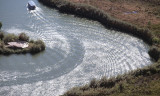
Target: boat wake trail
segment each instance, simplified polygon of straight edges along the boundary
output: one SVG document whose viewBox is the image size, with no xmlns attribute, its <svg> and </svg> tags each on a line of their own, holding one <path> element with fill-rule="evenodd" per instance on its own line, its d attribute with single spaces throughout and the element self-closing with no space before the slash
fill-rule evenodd
<svg viewBox="0 0 160 96">
<path fill-rule="evenodd" d="M 67 90 L 75 86 L 85 85 L 87 83 L 93 78 L 100 78 L 107 75 L 107 78 L 128 72 L 132 70 L 146 66 L 152 63 L 152 62 L 148 54 L 148 46 L 141 40 L 135 37 L 115 31 L 106 29 L 102 25 L 95 21 L 88 20 L 81 18 L 77 18 L 73 16 L 59 13 L 55 10 L 46 7 L 38 3 L 34 0 L 37 6 L 35 10 L 27 12 L 24 20 L 25 24 L 17 24 L 16 26 L 6 29 L 6 32 L 20 34 L 18 33 L 25 32 L 32 39 L 42 39 L 45 43 L 47 47 L 45 51 L 39 54 L 33 55 L 28 54 L 20 55 L 0 56 L 0 95 L 3 96 L 21 96 L 57 96 L 62 94 Z M 24 11 L 20 11 L 22 15 Z M 12 22 L 11 20 L 7 22 Z"/>
</svg>

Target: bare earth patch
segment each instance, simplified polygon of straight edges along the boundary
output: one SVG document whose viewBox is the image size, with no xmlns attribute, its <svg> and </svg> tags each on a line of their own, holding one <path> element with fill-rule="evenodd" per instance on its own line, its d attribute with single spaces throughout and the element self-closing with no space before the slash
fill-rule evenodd
<svg viewBox="0 0 160 96">
<path fill-rule="evenodd" d="M 154 7 L 150 6 L 146 3 L 141 1 L 133 0 L 127 0 L 129 1 L 122 0 L 124 1 L 119 0 L 115 1 L 117 0 L 67 0 L 69 1 L 77 3 L 80 3 L 89 4 L 103 10 L 104 11 L 108 13 L 112 16 L 116 18 L 130 23 L 135 24 L 138 26 L 144 27 L 148 25 L 149 23 L 154 24 L 159 24 L 160 22 L 160 18 L 159 18 L 151 12 L 154 10 Z"/>
</svg>

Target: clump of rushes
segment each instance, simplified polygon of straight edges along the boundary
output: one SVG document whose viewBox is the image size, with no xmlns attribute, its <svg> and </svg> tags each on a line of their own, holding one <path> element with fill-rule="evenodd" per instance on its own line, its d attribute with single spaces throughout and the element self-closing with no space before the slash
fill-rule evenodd
<svg viewBox="0 0 160 96">
<path fill-rule="evenodd" d="M 28 42 L 29 40 L 29 36 L 28 36 L 24 33 L 20 33 L 19 36 L 19 40 Z"/>
<path fill-rule="evenodd" d="M 154 34 L 153 39 L 153 43 L 156 44 L 160 44 L 160 23 L 158 24 L 150 25 L 149 28 L 153 33 Z"/>
<path fill-rule="evenodd" d="M 14 34 L 8 34 L 4 36 L 3 41 L 6 45 L 8 43 L 6 42 L 10 42 L 17 41 L 18 40 L 18 36 L 17 36 Z"/>
<path fill-rule="evenodd" d="M 1 41 L 4 37 L 4 33 L 0 31 L 0 39 Z"/>
<path fill-rule="evenodd" d="M 149 54 L 152 58 L 153 56 L 155 60 L 156 60 L 157 62 L 160 57 L 160 48 L 156 47 L 157 46 L 152 46 L 149 51 Z"/>
<path fill-rule="evenodd" d="M 29 42 L 31 43 L 30 46 L 31 44 L 31 48 L 30 52 L 34 54 L 35 53 L 37 53 L 41 51 L 45 50 L 45 46 L 44 42 L 40 40 L 34 41 L 33 40 Z"/>
<path fill-rule="evenodd" d="M 148 2 L 152 4 L 160 5 L 160 0 L 141 0 L 147 2 Z"/>
<path fill-rule="evenodd" d="M 0 30 L 2 26 L 2 25 L 1 21 L 0 24 Z"/>
<path fill-rule="evenodd" d="M 35 40 L 29 40 L 29 37 L 24 33 L 20 33 L 19 35 L 11 34 L 4 35 L 4 33 L 2 32 L 0 32 L 0 54 L 8 55 L 11 54 L 17 54 L 24 53 L 22 54 L 27 53 L 35 54 L 45 50 L 45 45 L 43 41 L 41 40 L 33 41 Z M 17 41 L 24 41 L 29 43 L 29 46 L 25 48 L 10 48 L 6 47 L 7 43 L 10 42 L 15 42 Z"/>
</svg>

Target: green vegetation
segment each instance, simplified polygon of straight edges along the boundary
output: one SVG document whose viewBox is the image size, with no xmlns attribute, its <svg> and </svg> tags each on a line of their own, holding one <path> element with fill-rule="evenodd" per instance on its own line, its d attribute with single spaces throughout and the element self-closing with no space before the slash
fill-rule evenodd
<svg viewBox="0 0 160 96">
<path fill-rule="evenodd" d="M 153 56 L 155 60 L 158 61 L 159 58 L 160 60 L 160 48 L 159 48 L 156 46 L 152 46 L 149 51 L 149 54 L 152 58 Z"/>
<path fill-rule="evenodd" d="M 155 24 L 157 25 L 152 25 L 148 26 L 149 28 L 153 33 L 154 37 L 153 38 L 153 42 L 154 44 L 158 44 L 159 46 L 160 42 L 160 24 Z"/>
<path fill-rule="evenodd" d="M 29 37 L 24 33 L 21 33 L 19 36 L 19 40 L 28 42 L 29 41 Z"/>
<path fill-rule="evenodd" d="M 160 0 L 141 0 L 147 2 L 158 5 L 160 4 Z"/>
<path fill-rule="evenodd" d="M 146 42 L 151 45 L 151 47 L 149 51 L 150 56 L 156 61 L 155 63 L 145 68 L 136 70 L 133 72 L 113 78 L 108 79 L 106 78 L 102 78 L 101 80 L 97 80 L 93 79 L 90 83 L 84 86 L 79 87 L 75 87 L 66 92 L 63 96 L 105 96 L 109 95 L 118 96 L 123 96 L 127 95 L 128 96 L 133 95 L 137 96 L 142 95 L 153 95 L 158 96 L 160 93 L 160 42 L 160 24 L 154 25 L 152 25 L 149 21 L 148 23 L 148 27 L 144 29 L 138 27 L 134 25 L 115 19 L 111 17 L 106 13 L 92 6 L 83 4 L 77 4 L 73 3 L 63 0 L 39 0 L 39 1 L 48 6 L 56 8 L 61 12 L 63 12 L 76 15 L 77 16 L 83 17 L 94 20 L 98 21 L 105 26 L 105 27 L 135 35 L 136 36 L 142 39 Z M 152 4 L 157 7 L 158 4 L 159 6 L 159 0 L 144 0 L 142 1 L 148 2 Z M 159 15 L 160 11 L 156 11 L 160 8 L 156 8 L 156 9 L 155 13 Z M 117 0 L 113 0 L 111 1 L 115 1 Z"/>
<path fill-rule="evenodd" d="M 43 41 L 39 40 L 35 41 L 33 40 L 29 40 L 29 37 L 24 33 L 20 33 L 18 36 L 14 34 L 4 34 L 0 29 L 0 54 L 8 55 L 11 54 L 29 53 L 33 54 L 38 53 L 45 50 L 45 45 Z M 29 44 L 30 45 L 26 48 L 18 48 L 14 47 L 12 48 L 6 47 L 8 44 L 8 42 L 16 42 L 19 41 L 28 42 Z M 0 28 L 2 27 L 2 23 L 0 21 Z"/>
<path fill-rule="evenodd" d="M 36 41 L 32 40 L 30 42 L 30 52 L 33 53 L 37 53 L 42 51 L 45 50 L 45 45 L 43 41 L 39 40 Z"/>
<path fill-rule="evenodd" d="M 66 92 L 63 96 L 109 96 L 107 95 L 116 96 L 139 96 L 150 95 L 159 96 L 160 92 L 160 88 L 159 83 L 160 85 L 160 59 L 159 61 L 152 65 L 148 67 L 141 69 L 139 69 L 133 72 L 128 73 L 130 74 L 121 75 L 123 76 L 118 76 L 115 78 L 111 78 L 109 79 L 105 78 L 105 77 L 99 80 L 93 79 L 89 84 L 79 87 L 75 87 Z"/>
<path fill-rule="evenodd" d="M 0 44 L 0 54 L 8 55 L 11 54 L 16 54 L 25 53 L 29 53 L 34 54 L 42 51 L 45 50 L 45 45 L 43 41 L 39 40 L 36 41 L 32 40 L 29 41 L 29 37 L 24 33 L 19 34 L 19 36 L 13 35 L 15 34 L 9 34 L 5 35 L 2 33 L 0 33 L 0 39 L 1 37 Z M 11 48 L 5 47 L 7 44 L 7 42 L 11 42 L 18 41 L 18 40 L 25 41 L 29 42 L 29 47 L 22 49 L 24 48 Z"/>
<path fill-rule="evenodd" d="M 132 34 L 142 39 L 146 42 L 150 44 L 155 43 L 159 43 L 160 41 L 158 36 L 157 38 L 157 31 L 153 32 L 149 32 L 151 31 L 146 29 L 135 27 L 137 26 L 118 20 L 111 17 L 106 13 L 92 6 L 83 4 L 76 4 L 69 2 L 68 2 L 64 0 L 39 0 L 39 1 L 44 3 L 45 4 L 50 6 L 51 7 L 57 8 L 60 12 L 66 12 L 64 13 L 74 14 L 78 16 L 88 18 L 93 20 L 97 20 L 98 21 L 108 28 L 110 28 L 116 30 L 117 30 L 131 34 Z"/>
<path fill-rule="evenodd" d="M 94 20 L 98 21 L 106 27 L 112 29 L 116 30 L 130 34 L 132 34 L 140 38 L 149 44 L 153 45 L 157 45 L 158 42 L 159 44 L 159 38 L 155 33 L 158 31 L 152 32 L 150 32 L 154 30 L 150 30 L 142 28 L 139 28 L 136 26 L 120 20 L 118 20 L 109 16 L 109 15 L 101 10 L 98 9 L 92 6 L 83 4 L 77 4 L 73 3 L 63 0 L 39 0 L 39 1 L 48 6 L 56 8 L 61 12 L 64 12 L 70 14 L 75 14 L 77 16 L 83 17 Z M 152 27 L 150 23 L 149 27 L 150 25 L 152 29 L 153 29 L 153 25 Z M 152 57 L 153 58 L 155 59 L 156 58 Z M 158 50 L 157 48 L 156 50 Z"/>
<path fill-rule="evenodd" d="M 36 41 L 32 40 L 29 41 L 29 37 L 24 33 L 22 33 L 17 36 L 13 34 L 10 34 L 4 35 L 4 33 L 0 32 L 0 54 L 8 55 L 11 54 L 16 54 L 25 53 L 29 53 L 34 54 L 42 51 L 45 50 L 45 45 L 43 41 L 39 40 Z M 17 48 L 13 47 L 13 48 L 6 47 L 7 43 L 10 42 L 15 42 L 17 41 L 27 41 L 29 43 L 29 47 L 25 48 Z"/>
<path fill-rule="evenodd" d="M 0 30 L 2 26 L 2 25 L 1 21 L 0 24 Z"/>
<path fill-rule="evenodd" d="M 1 41 L 4 37 L 4 33 L 2 32 L 0 32 L 0 39 Z"/>
<path fill-rule="evenodd" d="M 5 38 L 0 39 L 6 44 L 9 42 L 13 42 L 18 40 L 19 39 L 18 36 L 17 36 L 13 34 L 8 34 L 3 37 Z M 0 33 L 3 34 L 5 33 Z"/>
</svg>

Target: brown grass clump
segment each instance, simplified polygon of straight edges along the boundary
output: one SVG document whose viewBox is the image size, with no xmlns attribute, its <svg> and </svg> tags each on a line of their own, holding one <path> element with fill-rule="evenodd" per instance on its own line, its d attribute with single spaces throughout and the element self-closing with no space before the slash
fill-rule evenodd
<svg viewBox="0 0 160 96">
<path fill-rule="evenodd" d="M 0 54 L 8 55 L 11 54 L 16 54 L 25 53 L 29 53 L 33 54 L 38 53 L 45 50 L 45 45 L 43 41 L 39 40 L 35 41 L 33 40 L 29 40 L 29 38 L 25 33 L 21 33 L 17 36 L 14 34 L 10 34 L 4 35 L 4 33 L 0 32 L 0 40 L 1 38 L 0 43 Z M 15 48 L 10 48 L 6 47 L 7 43 L 10 42 L 15 42 L 20 40 L 21 41 L 25 41 L 29 42 L 29 47 L 22 49 L 24 48 L 17 48 L 13 47 Z"/>
<path fill-rule="evenodd" d="M 1 21 L 0 24 L 0 30 L 2 26 L 2 25 Z"/>
</svg>

